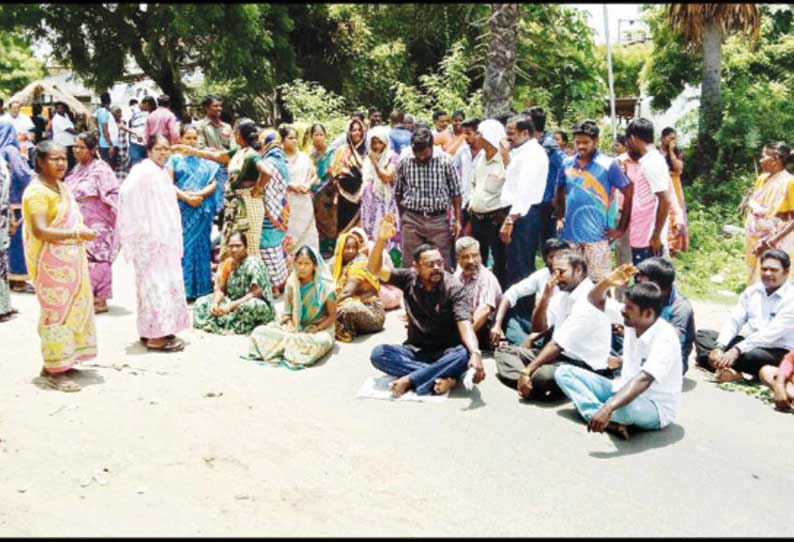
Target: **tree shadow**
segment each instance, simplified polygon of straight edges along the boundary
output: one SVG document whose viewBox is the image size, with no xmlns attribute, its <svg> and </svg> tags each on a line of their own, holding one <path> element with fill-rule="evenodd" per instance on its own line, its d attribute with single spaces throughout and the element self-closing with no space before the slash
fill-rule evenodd
<svg viewBox="0 0 794 542">
<path fill-rule="evenodd" d="M 96 370 L 90 369 L 77 369 L 69 372 L 69 377 L 82 388 L 89 387 L 95 385 L 103 384 L 105 380 Z M 49 385 L 44 377 L 40 376 L 36 376 L 30 382 L 40 389 L 48 391 L 59 391 L 54 389 Z"/>
</svg>

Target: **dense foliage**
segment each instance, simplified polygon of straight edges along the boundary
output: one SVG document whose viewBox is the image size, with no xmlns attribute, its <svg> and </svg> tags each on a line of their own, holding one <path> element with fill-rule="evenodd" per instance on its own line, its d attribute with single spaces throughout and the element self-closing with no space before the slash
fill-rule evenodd
<svg viewBox="0 0 794 542">
<path fill-rule="evenodd" d="M 0 96 L 6 98 L 20 90 L 33 81 L 38 79 L 44 74 L 42 63 L 33 56 L 30 50 L 29 43 L 23 38 L 17 35 L 3 32 L 0 35 Z"/>
</svg>

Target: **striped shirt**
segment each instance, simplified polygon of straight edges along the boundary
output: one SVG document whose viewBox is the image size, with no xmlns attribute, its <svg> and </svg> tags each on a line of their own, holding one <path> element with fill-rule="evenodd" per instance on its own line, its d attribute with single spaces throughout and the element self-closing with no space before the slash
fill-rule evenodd
<svg viewBox="0 0 794 542">
<path fill-rule="evenodd" d="M 394 190 L 395 199 L 402 209 L 418 212 L 437 213 L 450 208 L 454 197 L 461 195 L 460 181 L 456 172 L 451 158 L 445 155 L 435 155 L 426 163 L 420 163 L 412 156 L 405 157 L 398 164 L 396 171 L 396 180 Z"/>
</svg>

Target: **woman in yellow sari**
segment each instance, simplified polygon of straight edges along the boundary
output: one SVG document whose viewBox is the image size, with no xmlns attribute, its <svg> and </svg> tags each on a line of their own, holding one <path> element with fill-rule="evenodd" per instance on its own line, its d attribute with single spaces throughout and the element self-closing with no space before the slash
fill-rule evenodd
<svg viewBox="0 0 794 542">
<path fill-rule="evenodd" d="M 96 238 L 98 234 L 85 226 L 77 202 L 68 187 L 62 182 L 67 168 L 66 148 L 48 140 L 37 144 L 35 162 L 36 176 L 25 190 L 22 200 L 24 223 L 24 243 L 26 264 L 34 282 L 41 312 L 38 328 L 44 365 L 40 374 L 48 385 L 60 391 L 73 392 L 82 388 L 66 375 L 78 362 L 96 357 L 96 342 L 93 300 L 85 243 Z"/>
<path fill-rule="evenodd" d="M 311 365 L 332 350 L 334 344 L 336 313 L 334 281 L 323 260 L 313 248 L 304 245 L 295 253 L 294 268 L 287 281 L 284 312 L 280 321 L 255 328 L 250 336 L 249 358 L 261 360 L 274 365 L 283 365 L 291 369 L 299 369 Z"/>
<path fill-rule="evenodd" d="M 758 258 L 766 249 L 779 248 L 788 254 L 790 258 L 794 258 L 794 236 L 791 231 L 794 227 L 794 177 L 785 168 L 785 164 L 793 158 L 790 147 L 783 143 L 764 146 L 760 162 L 762 173 L 756 180 L 754 190 L 748 203 L 748 211 L 745 224 L 746 236 L 746 261 L 748 268 L 748 284 L 752 284 L 758 277 L 759 267 Z"/>
<path fill-rule="evenodd" d="M 336 339 L 345 342 L 351 342 L 356 335 L 363 333 L 372 333 L 382 330 L 385 322 L 385 312 L 384 305 L 379 295 L 380 288 L 379 279 L 367 270 L 368 259 L 365 255 L 366 251 L 366 240 L 362 238 L 360 228 L 355 228 L 350 232 L 341 234 L 337 241 L 334 260 L 333 275 L 336 282 L 337 312 Z"/>
</svg>

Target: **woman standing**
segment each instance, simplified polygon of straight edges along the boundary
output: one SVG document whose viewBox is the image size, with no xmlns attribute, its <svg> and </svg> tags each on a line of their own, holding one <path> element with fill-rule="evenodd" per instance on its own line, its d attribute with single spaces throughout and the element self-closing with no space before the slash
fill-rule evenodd
<svg viewBox="0 0 794 542">
<path fill-rule="evenodd" d="M 779 248 L 788 254 L 790 258 L 794 258 L 794 236 L 791 231 L 794 227 L 794 177 L 785 169 L 785 165 L 794 158 L 789 147 L 783 142 L 764 146 L 760 162 L 762 173 L 755 182 L 755 187 L 748 204 L 748 212 L 745 224 L 746 236 L 746 261 L 748 268 L 748 284 L 752 284 L 757 279 L 759 270 L 758 257 L 768 248 Z"/>
<path fill-rule="evenodd" d="M 10 176 L 7 165 L 4 158 L 0 155 L 0 322 L 4 322 L 13 316 L 17 311 L 12 308 L 10 302 L 10 293 L 7 274 L 8 272 L 8 248 L 10 243 L 9 230 L 9 202 Z"/>
<path fill-rule="evenodd" d="M 346 137 L 346 143 L 339 147 L 333 157 L 330 169 L 331 174 L 339 191 L 339 197 L 337 203 L 337 233 L 345 233 L 360 223 L 360 206 L 363 184 L 362 173 L 365 151 L 365 128 L 363 123 L 355 118 L 349 125 Z"/>
<path fill-rule="evenodd" d="M 121 189 L 118 225 L 122 248 L 135 269 L 137 290 L 137 323 L 139 335 L 148 349 L 168 352 L 181 351 L 185 343 L 173 335 L 191 326 L 186 300 L 181 263 L 183 247 L 181 222 L 176 189 L 165 167 L 169 152 L 168 140 L 160 135 L 153 135 L 147 142 L 148 158 L 132 168 Z"/>
<path fill-rule="evenodd" d="M 9 207 L 10 213 L 9 218 L 10 222 L 9 231 L 11 239 L 8 252 L 9 266 L 9 284 L 12 291 L 19 293 L 34 293 L 33 287 L 27 282 L 30 278 L 26 264 L 23 239 L 22 200 L 23 194 L 28 185 L 33 174 L 26 158 L 20 153 L 16 130 L 12 123 L 0 120 L 0 156 L 5 159 L 10 175 Z"/>
<path fill-rule="evenodd" d="M 687 251 L 689 242 L 686 206 L 681 179 L 684 165 L 682 152 L 677 147 L 677 135 L 674 129 L 667 126 L 661 133 L 660 149 L 667 163 L 671 178 L 674 196 L 669 217 L 669 248 L 672 253 Z"/>
<path fill-rule="evenodd" d="M 80 361 L 96 357 L 96 341 L 92 291 L 84 242 L 94 240 L 98 234 L 85 226 L 77 203 L 69 188 L 62 182 L 68 163 L 65 147 L 50 141 L 44 141 L 35 147 L 35 167 L 37 175 L 24 192 L 22 202 L 25 225 L 24 230 L 25 254 L 27 265 L 36 287 L 36 295 L 42 310 L 38 327 L 44 364 L 41 374 L 49 386 L 61 391 L 72 392 L 81 390 L 79 385 L 67 377 L 67 373 Z"/>
<path fill-rule="evenodd" d="M 273 364 L 284 364 L 291 368 L 300 368 L 311 365 L 331 350 L 334 344 L 336 309 L 334 280 L 321 257 L 309 247 L 303 246 L 296 253 L 293 271 L 290 275 L 287 283 L 284 313 L 279 323 L 272 322 L 265 326 L 257 327 L 252 333 L 250 339 L 249 356 Z"/>
<path fill-rule="evenodd" d="M 397 154 L 391 150 L 389 138 L 389 128 L 385 126 L 378 126 L 367 133 L 369 153 L 364 160 L 362 169 L 363 189 L 361 204 L 361 226 L 370 238 L 375 238 L 378 226 L 386 213 L 391 213 L 394 217 L 398 215 L 396 203 L 393 197 L 392 184 L 395 178 L 396 166 L 399 158 Z M 399 234 L 386 245 L 389 251 L 400 246 Z M 399 222 L 394 225 L 399 233 Z"/>
<path fill-rule="evenodd" d="M 216 212 L 216 200 L 214 196 L 217 186 L 216 176 L 221 167 L 216 163 L 193 156 L 171 154 L 165 166 L 176 186 L 182 224 L 183 244 L 182 268 L 186 295 L 189 302 L 212 292 L 211 269 L 211 231 L 213 218 Z M 181 144 L 194 148 L 198 146 L 198 131 L 191 125 L 181 125 Z"/>
<path fill-rule="evenodd" d="M 310 158 L 314 164 L 319 183 L 312 187 L 314 198 L 313 202 L 315 219 L 319 237 L 320 251 L 324 258 L 333 254 L 334 244 L 337 237 L 337 218 L 336 209 L 337 199 L 336 186 L 329 172 L 329 165 L 335 153 L 328 151 L 326 130 L 322 124 L 315 123 L 306 134 L 311 138 L 311 149 Z"/>
<path fill-rule="evenodd" d="M 274 292 L 279 295 L 286 285 L 287 277 L 287 262 L 285 249 L 289 210 L 287 199 L 287 188 L 289 180 L 289 169 L 287 159 L 279 143 L 276 139 L 276 133 L 264 139 L 262 153 L 262 162 L 269 172 L 264 190 L 265 212 L 260 243 L 261 254 L 274 285 Z"/>
<path fill-rule="evenodd" d="M 112 264 L 118 253 L 119 246 L 116 230 L 120 182 L 108 164 L 97 156 L 98 138 L 90 132 L 83 132 L 75 138 L 73 149 L 77 164 L 65 180 L 65 184 L 69 187 L 79 205 L 85 224 L 97 233 L 97 238 L 86 246 L 96 314 L 108 312 L 107 300 L 112 298 Z"/>
<path fill-rule="evenodd" d="M 221 265 L 216 276 L 214 293 L 198 299 L 194 306 L 194 328 L 217 334 L 249 334 L 255 327 L 271 322 L 275 316 L 275 311 L 270 280 L 261 258 L 247 255 L 246 236 L 236 231 L 230 238 L 227 245 L 230 256 Z"/>
<path fill-rule="evenodd" d="M 307 245 L 319 252 L 319 238 L 315 221 L 314 210 L 311 193 L 311 189 L 317 180 L 314 165 L 307 154 L 298 149 L 297 131 L 292 126 L 282 126 L 279 130 L 283 150 L 287 160 L 289 173 L 289 181 L 286 189 L 289 208 L 289 220 L 287 234 L 290 238 L 290 242 L 296 250 L 299 246 Z"/>
</svg>

